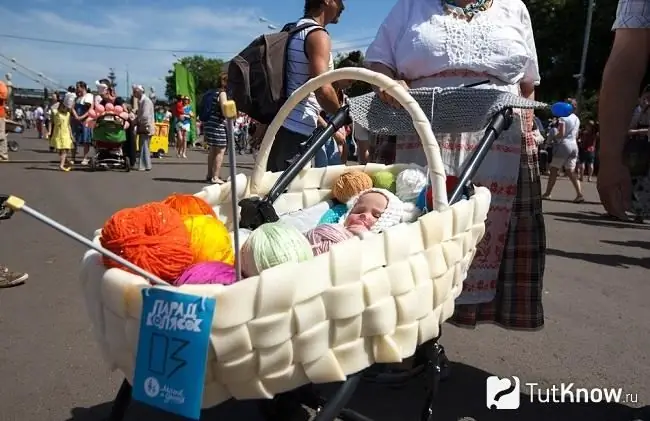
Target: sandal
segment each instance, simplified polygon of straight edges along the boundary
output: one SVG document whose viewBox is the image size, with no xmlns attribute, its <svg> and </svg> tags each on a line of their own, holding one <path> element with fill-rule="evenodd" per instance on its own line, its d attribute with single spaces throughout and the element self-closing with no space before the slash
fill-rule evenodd
<svg viewBox="0 0 650 421">
<path fill-rule="evenodd" d="M 584 203 L 585 201 L 584 197 L 581 195 L 577 196 L 573 201 L 573 203 Z"/>
<path fill-rule="evenodd" d="M 543 196 L 542 194 L 542 199 L 545 200 L 552 200 L 552 198 L 550 194 L 544 194 Z"/>
<path fill-rule="evenodd" d="M 221 185 L 225 183 L 225 181 L 218 177 L 212 177 L 210 180 L 210 182 L 214 184 Z"/>
</svg>

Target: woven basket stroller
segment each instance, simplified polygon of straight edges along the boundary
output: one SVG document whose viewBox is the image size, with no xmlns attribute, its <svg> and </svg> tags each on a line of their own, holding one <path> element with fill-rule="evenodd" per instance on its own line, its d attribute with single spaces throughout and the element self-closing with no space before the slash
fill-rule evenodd
<svg viewBox="0 0 650 421">
<path fill-rule="evenodd" d="M 397 225 L 374 237 L 362 240 L 357 238 L 333 246 L 330 252 L 298 264 L 287 263 L 264 271 L 259 275 L 229 286 L 213 285 L 187 285 L 173 290 L 203 296 L 215 297 L 218 304 L 214 315 L 203 399 L 203 408 L 215 406 L 229 399 L 267 399 L 305 385 L 348 381 L 345 385 L 356 385 L 357 374 L 378 363 L 399 363 L 414 355 L 419 346 L 438 338 L 441 324 L 451 317 L 478 242 L 482 239 L 491 196 L 488 188 L 478 187 L 469 199 L 449 205 L 445 183 L 445 174 L 439 148 L 432 131 L 432 123 L 412 95 L 391 79 L 366 69 L 339 69 L 310 80 L 289 98 L 267 130 L 252 176 L 236 175 L 237 198 L 264 197 L 281 174 L 265 172 L 266 164 L 275 135 L 289 112 L 312 91 L 327 83 L 345 79 L 360 80 L 380 87 L 399 101 L 404 108 L 394 115 L 399 120 L 399 112 L 407 113 L 423 144 L 430 172 L 435 210 L 420 217 L 416 222 Z M 88 311 L 100 349 L 110 368 L 120 370 L 126 378 L 115 402 L 119 406 L 128 403 L 129 384 L 133 377 L 142 304 L 141 289 L 152 287 L 145 278 L 117 269 L 106 270 L 97 251 L 89 251 L 83 256 L 81 278 Z M 345 171 L 361 170 L 370 173 L 387 169 L 396 171 L 405 166 L 364 165 L 303 169 L 273 205 L 279 214 L 307 208 L 331 197 L 330 186 Z M 232 184 L 228 183 L 203 188 L 197 195 L 211 204 L 221 219 L 233 230 Z M 339 399 L 338 407 L 321 413 L 322 419 L 333 419 L 342 407 Z M 122 419 L 125 408 L 117 408 L 112 419 Z M 360 101 L 357 111 L 367 108 L 366 98 Z M 101 233 L 97 232 L 94 241 L 98 245 Z"/>
</svg>

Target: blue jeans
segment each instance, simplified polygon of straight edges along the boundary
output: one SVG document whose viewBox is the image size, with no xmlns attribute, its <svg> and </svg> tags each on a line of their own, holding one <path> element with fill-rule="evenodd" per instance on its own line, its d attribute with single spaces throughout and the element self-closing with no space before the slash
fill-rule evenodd
<svg viewBox="0 0 650 421">
<path fill-rule="evenodd" d="M 333 138 L 330 138 L 316 154 L 314 158 L 314 168 L 320 168 L 325 167 L 331 165 L 341 165 L 341 158 L 338 146 Z"/>
<path fill-rule="evenodd" d="M 142 169 L 150 170 L 152 167 L 150 148 L 151 135 L 141 134 L 139 135 L 140 149 L 140 155 L 139 168 Z"/>
</svg>

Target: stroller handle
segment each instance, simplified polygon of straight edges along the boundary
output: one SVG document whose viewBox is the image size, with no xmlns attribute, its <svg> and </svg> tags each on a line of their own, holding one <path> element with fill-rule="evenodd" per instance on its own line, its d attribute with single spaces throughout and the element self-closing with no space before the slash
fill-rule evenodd
<svg viewBox="0 0 650 421">
<path fill-rule="evenodd" d="M 433 133 L 430 122 L 415 99 L 396 81 L 382 74 L 367 69 L 357 68 L 343 68 L 324 73 L 317 77 L 310 80 L 296 90 L 283 105 L 265 133 L 251 179 L 250 188 L 250 194 L 259 195 L 263 185 L 262 181 L 265 174 L 270 151 L 276 135 L 286 118 L 297 104 L 306 98 L 312 92 L 327 84 L 342 80 L 359 80 L 376 86 L 396 99 L 412 118 L 414 127 L 422 143 L 429 168 L 433 189 L 433 205 L 435 210 L 443 210 L 449 207 L 448 196 L 446 189 L 446 176 L 439 146 Z"/>
</svg>

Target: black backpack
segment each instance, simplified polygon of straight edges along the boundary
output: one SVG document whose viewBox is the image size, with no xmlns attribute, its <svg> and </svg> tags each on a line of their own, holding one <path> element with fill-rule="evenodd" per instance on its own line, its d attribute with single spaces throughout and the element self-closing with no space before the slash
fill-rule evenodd
<svg viewBox="0 0 650 421">
<path fill-rule="evenodd" d="M 319 25 L 315 23 L 306 23 L 299 26 L 292 24 L 285 25 L 281 31 L 277 33 L 262 35 L 256 39 L 230 61 L 228 68 L 228 91 L 231 99 L 235 101 L 238 110 L 243 112 L 263 124 L 270 124 L 277 113 L 288 97 L 286 87 L 286 73 L 287 51 L 290 39 L 297 33 L 305 29 Z"/>
</svg>

